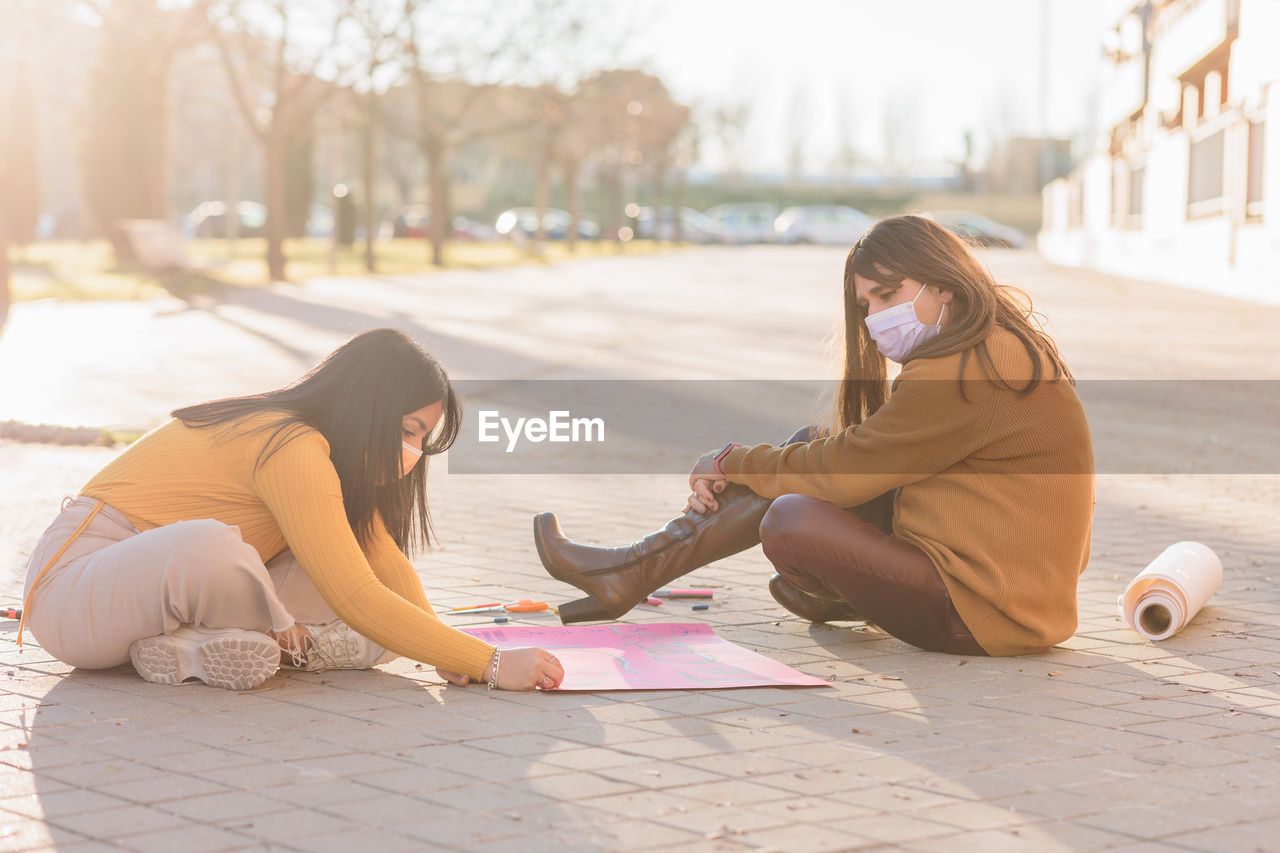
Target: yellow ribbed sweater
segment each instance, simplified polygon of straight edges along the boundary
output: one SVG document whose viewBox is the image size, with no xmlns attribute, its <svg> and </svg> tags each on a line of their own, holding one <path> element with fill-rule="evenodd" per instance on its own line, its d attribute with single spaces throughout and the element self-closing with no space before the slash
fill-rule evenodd
<svg viewBox="0 0 1280 853">
<path fill-rule="evenodd" d="M 239 528 L 243 541 L 255 548 L 264 563 L 288 546 L 327 603 L 342 620 L 363 635 L 399 655 L 480 679 L 495 647 L 442 623 L 432 609 L 415 570 L 378 518 L 368 546 L 362 550 L 346 517 L 338 475 L 329 459 L 329 444 L 317 431 L 306 428 L 258 469 L 254 465 L 273 430 L 254 429 L 278 421 L 279 415 L 265 414 L 248 418 L 231 428 L 194 429 L 173 419 L 144 436 L 92 478 L 80 494 L 101 500 L 121 511 L 140 531 L 192 519 L 214 519 Z"/>
<path fill-rule="evenodd" d="M 1037 653 L 1072 636 L 1077 626 L 1077 580 L 1089 559 L 1093 505 L 1093 462 L 1090 435 L 1082 407 L 1072 385 L 1065 381 L 1043 381 L 1026 397 L 988 382 L 973 355 L 966 366 L 963 397 L 958 380 L 961 354 L 909 361 L 894 382 L 888 402 L 862 424 L 817 441 L 777 447 L 766 445 L 734 449 L 721 463 L 727 478 L 769 498 L 797 492 L 850 508 L 896 488 L 893 534 L 923 550 L 937 566 L 963 621 L 989 655 Z M 998 329 L 986 340 L 998 372 L 1019 387 L 1033 365 L 1021 343 L 1007 330 Z"/>
</svg>

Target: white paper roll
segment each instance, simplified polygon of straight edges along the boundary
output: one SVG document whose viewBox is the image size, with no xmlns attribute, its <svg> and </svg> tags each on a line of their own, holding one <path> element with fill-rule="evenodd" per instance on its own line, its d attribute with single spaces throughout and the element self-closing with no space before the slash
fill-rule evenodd
<svg viewBox="0 0 1280 853">
<path fill-rule="evenodd" d="M 1118 600 L 1120 615 L 1128 625 L 1148 640 L 1158 641 L 1168 638 L 1185 627 L 1219 588 L 1222 578 L 1222 564 L 1217 555 L 1208 547 L 1198 542 L 1184 541 L 1169 546 L 1139 574 L 1130 583 Z"/>
</svg>

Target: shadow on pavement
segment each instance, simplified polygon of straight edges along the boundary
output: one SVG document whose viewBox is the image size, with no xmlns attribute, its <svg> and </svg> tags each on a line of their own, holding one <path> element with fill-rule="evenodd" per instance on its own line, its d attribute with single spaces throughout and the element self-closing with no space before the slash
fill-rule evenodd
<svg viewBox="0 0 1280 853">
<path fill-rule="evenodd" d="M 496 694 L 490 699 L 483 687 L 455 688 L 438 683 L 432 671 L 400 659 L 382 670 L 305 673 L 284 670 L 253 691 L 225 691 L 194 682 L 173 686 L 144 683 L 129 666 L 103 671 L 71 670 L 32 647 L 33 658 L 23 667 L 47 672 L 43 679 L 24 671 L 23 689 L 41 693 L 20 751 L 8 752 L 9 761 L 22 757 L 35 777 L 34 795 L 24 806 L 56 846 L 92 838 L 144 849 L 180 849 L 197 842 L 210 849 L 277 843 L 309 849 L 332 849 L 345 837 L 351 849 L 464 847 L 532 833 L 570 849 L 610 850 L 608 828 L 575 825 L 557 803 L 576 794 L 563 775 L 549 781 L 531 770 L 553 745 L 587 746 L 604 740 L 589 708 L 614 702 L 589 695 Z"/>
</svg>

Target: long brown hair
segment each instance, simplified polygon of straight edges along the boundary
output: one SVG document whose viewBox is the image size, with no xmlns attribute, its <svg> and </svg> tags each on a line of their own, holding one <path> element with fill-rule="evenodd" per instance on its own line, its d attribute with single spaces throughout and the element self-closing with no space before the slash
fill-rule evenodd
<svg viewBox="0 0 1280 853">
<path fill-rule="evenodd" d="M 1053 341 L 1043 330 L 1026 294 L 1018 289 L 998 284 L 959 237 L 931 219 L 916 215 L 903 215 L 880 220 L 857 241 L 847 256 L 844 275 L 844 346 L 841 384 L 836 397 L 833 418 L 837 430 L 860 423 L 885 403 L 889 392 L 885 357 L 879 352 L 865 325 L 868 309 L 857 302 L 855 275 L 892 287 L 907 278 L 954 293 L 947 307 L 950 319 L 940 334 L 914 348 L 903 361 L 962 353 L 958 381 L 962 378 L 969 359 L 975 355 L 988 380 L 1028 395 L 1043 378 L 1042 359 L 1052 365 L 1054 380 L 1073 380 Z M 1010 331 L 1022 342 L 1032 362 L 1032 378 L 1017 388 L 998 372 L 985 342 L 996 327 Z"/>
<path fill-rule="evenodd" d="M 384 328 L 361 333 L 336 349 L 307 374 L 285 388 L 254 395 L 212 401 L 175 410 L 172 415 L 193 428 L 236 427 L 247 418 L 262 413 L 279 414 L 260 429 L 271 432 L 255 463 L 258 468 L 308 427 L 317 430 L 330 444 L 330 459 L 338 475 L 348 521 L 360 544 L 367 545 L 378 515 L 401 551 L 431 544 L 433 531 L 426 491 L 427 464 L 431 456 L 444 452 L 456 439 L 462 423 L 462 407 L 441 364 L 414 341 L 395 329 Z M 402 417 L 434 402 L 442 402 L 442 418 L 435 432 L 424 441 L 422 458 L 402 478 Z"/>
</svg>

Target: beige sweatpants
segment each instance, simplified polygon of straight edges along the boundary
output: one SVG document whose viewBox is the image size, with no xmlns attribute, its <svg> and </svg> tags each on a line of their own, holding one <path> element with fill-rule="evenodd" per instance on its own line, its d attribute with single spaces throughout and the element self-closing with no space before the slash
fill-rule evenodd
<svg viewBox="0 0 1280 853">
<path fill-rule="evenodd" d="M 27 602 L 27 626 L 41 647 L 58 659 L 79 668 L 107 668 L 129 663 L 129 646 L 137 640 L 170 632 L 183 625 L 211 628 L 238 628 L 263 632 L 288 629 L 294 622 L 323 623 L 337 618 L 287 549 L 265 565 L 254 548 L 244 543 L 237 528 L 211 519 L 180 522 L 140 532 L 117 510 L 106 504 L 54 565 L 50 567 Z M 81 496 L 66 502 L 31 554 L 26 579 L 26 593 L 48 560 L 57 552 L 98 502 Z"/>
</svg>

